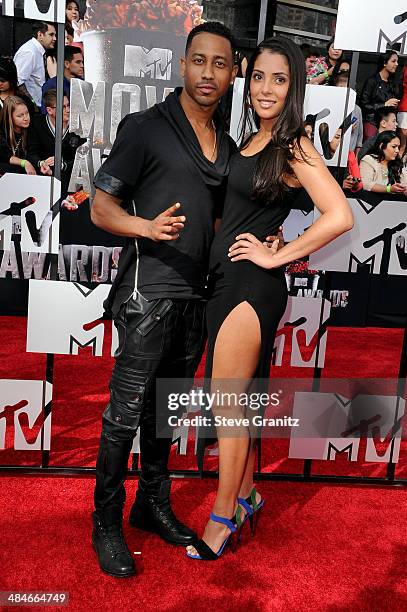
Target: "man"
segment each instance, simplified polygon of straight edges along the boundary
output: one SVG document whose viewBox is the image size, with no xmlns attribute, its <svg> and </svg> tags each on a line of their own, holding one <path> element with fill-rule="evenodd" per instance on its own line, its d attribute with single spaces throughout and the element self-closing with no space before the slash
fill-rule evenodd
<svg viewBox="0 0 407 612">
<path fill-rule="evenodd" d="M 377 133 L 365 141 L 358 154 L 358 160 L 361 160 L 375 144 L 379 133 L 386 131 L 397 131 L 397 111 L 395 107 L 387 106 L 382 106 L 376 110 L 374 116 Z"/>
<path fill-rule="evenodd" d="M 144 112 L 129 115 L 122 121 L 111 153 L 95 178 L 96 194 L 92 210 L 92 221 L 106 231 L 132 239 L 121 257 L 116 281 L 108 301 L 119 333 L 119 345 L 110 386 L 110 401 L 103 415 L 101 443 L 97 460 L 93 541 L 101 569 L 114 576 L 129 576 L 135 573 L 134 561 L 125 543 L 122 531 L 122 512 L 125 499 L 124 481 L 133 440 L 140 424 L 141 474 L 136 499 L 130 513 L 130 524 L 157 533 L 168 542 L 184 546 L 194 541 L 195 534 L 175 518 L 169 502 L 170 484 L 167 466 L 172 440 L 156 437 L 155 378 L 192 378 L 201 358 L 205 339 L 204 310 L 208 252 L 212 241 L 217 202 L 222 203 L 222 192 L 234 143 L 224 132 L 219 115 L 215 112 L 219 101 L 233 81 L 237 68 L 234 64 L 234 44 L 230 31 L 220 23 L 208 22 L 195 27 L 188 36 L 185 55 L 180 64 L 185 87 L 169 95 L 165 101 Z M 132 216 L 122 208 L 123 201 L 131 201 Z"/>
<path fill-rule="evenodd" d="M 36 169 L 38 173 L 51 176 L 54 169 L 55 141 L 56 110 L 57 94 L 56 89 L 50 89 L 45 94 L 43 98 L 43 104 L 46 110 L 46 115 L 36 114 L 29 129 L 28 140 L 28 151 L 27 156 Z M 68 190 L 68 187 L 77 147 L 86 142 L 86 140 L 73 133 L 68 131 L 70 107 L 68 98 L 64 95 L 63 102 L 63 123 L 61 180 L 62 184 L 62 195 L 65 196 Z"/>
<path fill-rule="evenodd" d="M 83 79 L 84 75 L 84 64 L 82 51 L 78 48 L 73 46 L 66 46 L 64 52 L 64 68 L 63 87 L 64 93 L 70 101 L 70 82 L 72 78 L 78 78 Z M 56 76 L 46 81 L 42 87 L 42 92 L 43 96 L 49 89 L 56 89 L 57 85 L 57 76 Z M 42 104 L 41 110 L 44 115 L 46 111 L 44 104 Z"/>
<path fill-rule="evenodd" d="M 45 71 L 44 56 L 46 49 L 54 49 L 56 41 L 56 31 L 54 25 L 43 22 L 36 22 L 32 27 L 33 37 L 19 48 L 14 58 L 17 69 L 18 77 L 18 83 L 23 90 L 34 102 L 37 107 L 41 107 L 42 93 L 42 86 L 45 81 Z"/>
</svg>

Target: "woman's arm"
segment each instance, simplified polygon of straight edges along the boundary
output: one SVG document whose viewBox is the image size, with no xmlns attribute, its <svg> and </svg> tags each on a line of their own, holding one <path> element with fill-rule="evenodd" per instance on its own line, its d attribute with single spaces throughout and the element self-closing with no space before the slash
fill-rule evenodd
<svg viewBox="0 0 407 612">
<path fill-rule="evenodd" d="M 270 252 L 255 238 L 248 233 L 237 237 L 237 242 L 232 246 L 230 255 L 232 260 L 249 259 L 258 265 L 267 268 L 273 268 L 282 266 L 294 260 L 302 258 L 316 251 L 353 227 L 353 216 L 348 203 L 341 189 L 326 167 L 322 159 L 309 140 L 304 137 L 300 141 L 308 160 L 297 159 L 291 164 L 298 180 L 306 190 L 321 215 L 302 235 L 285 246 L 276 253 Z M 301 155 L 297 151 L 297 158 Z"/>
</svg>

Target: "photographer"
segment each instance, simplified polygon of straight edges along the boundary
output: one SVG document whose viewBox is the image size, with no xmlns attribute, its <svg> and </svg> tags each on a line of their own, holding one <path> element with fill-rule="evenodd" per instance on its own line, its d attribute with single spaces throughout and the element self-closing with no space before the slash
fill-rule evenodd
<svg viewBox="0 0 407 612">
<path fill-rule="evenodd" d="M 56 112 L 56 105 L 57 95 L 56 90 L 50 90 L 45 93 L 43 100 L 46 110 L 46 115 L 36 115 L 30 128 L 29 137 L 28 156 L 32 163 L 39 173 L 46 175 L 52 175 L 54 170 L 55 134 Z M 77 148 L 86 141 L 75 134 L 68 131 L 70 106 L 67 96 L 64 96 L 63 103 L 63 125 L 62 148 L 62 165 L 61 170 L 62 192 L 63 195 L 67 193 L 70 178 Z"/>
</svg>

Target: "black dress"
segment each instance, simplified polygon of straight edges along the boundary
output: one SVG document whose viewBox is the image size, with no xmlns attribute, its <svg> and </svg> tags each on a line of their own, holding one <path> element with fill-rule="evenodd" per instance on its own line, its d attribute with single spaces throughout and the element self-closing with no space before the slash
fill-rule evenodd
<svg viewBox="0 0 407 612">
<path fill-rule="evenodd" d="M 209 300 L 207 306 L 208 349 L 205 373 L 205 378 L 209 379 L 212 374 L 213 353 L 217 336 L 222 324 L 232 310 L 242 302 L 247 302 L 252 306 L 258 317 L 261 331 L 261 349 L 258 366 L 255 377 L 269 379 L 271 361 L 275 336 L 279 322 L 286 308 L 288 296 L 287 287 L 283 268 L 267 270 L 247 260 L 231 262 L 228 256 L 228 250 L 239 234 L 249 232 L 263 242 L 268 235 L 275 235 L 289 213 L 299 191 L 292 188 L 282 199 L 278 199 L 268 205 L 264 205 L 251 198 L 254 172 L 259 153 L 255 155 L 246 157 L 238 153 L 232 157 L 221 227 L 213 242 L 210 257 L 209 288 Z M 244 354 L 244 346 L 242 346 L 242 357 Z"/>
</svg>

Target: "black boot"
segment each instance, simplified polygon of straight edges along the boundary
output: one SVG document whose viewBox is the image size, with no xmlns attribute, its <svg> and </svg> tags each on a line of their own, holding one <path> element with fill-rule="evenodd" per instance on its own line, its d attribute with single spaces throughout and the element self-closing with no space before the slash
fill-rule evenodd
<svg viewBox="0 0 407 612">
<path fill-rule="evenodd" d="M 121 520 L 113 522 L 109 524 L 101 518 L 97 512 L 92 513 L 93 525 L 92 543 L 98 557 L 99 565 L 104 572 L 115 577 L 126 577 L 133 576 L 136 572 L 135 564 L 124 538 Z"/>
<path fill-rule="evenodd" d="M 137 489 L 136 500 L 131 509 L 129 520 L 130 525 L 146 531 L 153 532 L 157 534 L 167 542 L 172 544 L 186 546 L 193 543 L 197 538 L 196 534 L 190 529 L 179 521 L 174 514 L 171 508 L 169 498 L 171 484 L 171 480 L 166 480 L 161 483 L 160 488 L 157 494 L 150 494 Z"/>
</svg>

